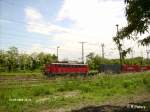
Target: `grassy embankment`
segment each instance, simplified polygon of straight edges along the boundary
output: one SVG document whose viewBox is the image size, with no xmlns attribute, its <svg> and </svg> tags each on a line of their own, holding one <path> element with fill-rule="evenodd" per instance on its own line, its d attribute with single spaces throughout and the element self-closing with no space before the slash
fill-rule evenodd
<svg viewBox="0 0 150 112">
<path fill-rule="evenodd" d="M 73 79 L 75 78 L 67 78 L 59 77 L 54 80 L 45 80 L 43 77 L 41 80 L 35 81 L 19 81 L 15 80 L 11 81 L 9 80 L 1 81 L 0 84 L 0 111 L 10 112 L 33 111 L 37 112 L 45 110 L 49 110 L 49 111 L 62 109 L 62 111 L 65 110 L 79 108 L 88 105 L 114 104 L 118 104 L 130 102 L 133 102 L 139 99 L 144 99 L 144 98 L 150 101 L 150 72 L 146 72 L 144 73 L 129 74 L 109 75 L 99 75 L 91 77 Z M 27 74 L 33 76 L 34 73 L 30 74 L 31 73 Z M 39 74 L 40 78 L 43 75 Z M 15 77 L 17 74 L 14 73 Z M 4 75 L 6 74 L 1 74 Z"/>
</svg>

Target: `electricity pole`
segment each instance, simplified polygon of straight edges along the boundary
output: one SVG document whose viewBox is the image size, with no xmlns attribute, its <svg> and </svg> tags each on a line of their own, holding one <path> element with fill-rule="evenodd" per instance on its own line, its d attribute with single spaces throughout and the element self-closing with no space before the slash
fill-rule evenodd
<svg viewBox="0 0 150 112">
<path fill-rule="evenodd" d="M 132 66 L 133 64 L 134 52 L 133 48 L 132 47 L 131 53 L 132 61 Z"/>
<path fill-rule="evenodd" d="M 149 59 L 149 56 L 150 50 L 146 50 L 147 55 L 147 59 Z"/>
<path fill-rule="evenodd" d="M 118 38 L 118 43 L 119 41 L 118 45 L 119 43 L 118 47 L 120 58 L 120 64 L 122 64 L 122 52 L 120 40 Z M 117 24 L 116 23 L 117 31 L 117 36 L 119 36 L 119 32 L 118 29 L 119 25 Z"/>
<path fill-rule="evenodd" d="M 59 58 L 58 57 L 58 52 L 59 46 L 57 46 L 57 62 Z"/>
<path fill-rule="evenodd" d="M 88 42 L 80 42 L 82 45 L 82 56 L 81 60 L 82 58 L 82 62 L 84 65 L 84 44 Z"/>
<path fill-rule="evenodd" d="M 104 58 L 104 43 L 101 44 L 102 50 L 102 58 Z"/>
</svg>

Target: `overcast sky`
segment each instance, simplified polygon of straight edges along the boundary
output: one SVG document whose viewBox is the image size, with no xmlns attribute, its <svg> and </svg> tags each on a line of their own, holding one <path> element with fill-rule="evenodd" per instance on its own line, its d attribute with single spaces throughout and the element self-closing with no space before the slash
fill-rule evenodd
<svg viewBox="0 0 150 112">
<path fill-rule="evenodd" d="M 55 53 L 56 55 L 56 50 L 57 46 L 60 46 L 59 51 L 59 58 L 61 59 L 77 60 L 81 58 L 81 45 L 82 44 L 78 43 L 82 41 L 87 42 L 84 46 L 85 50 L 85 55 L 91 52 L 101 55 L 101 46 L 100 48 L 101 43 L 105 43 L 105 56 L 108 58 L 118 58 L 118 53 L 116 47 L 111 38 L 116 35 L 116 24 L 119 24 L 119 28 L 126 26 L 127 22 L 125 16 L 125 7 L 124 0 L 0 0 L 0 49 L 7 49 L 11 46 L 16 46 L 22 52 L 29 52 L 27 53 L 36 52 L 42 52 Z M 124 47 L 134 47 L 135 56 L 145 56 L 145 47 L 137 47 L 136 42 L 130 41 L 124 41 Z"/>
</svg>

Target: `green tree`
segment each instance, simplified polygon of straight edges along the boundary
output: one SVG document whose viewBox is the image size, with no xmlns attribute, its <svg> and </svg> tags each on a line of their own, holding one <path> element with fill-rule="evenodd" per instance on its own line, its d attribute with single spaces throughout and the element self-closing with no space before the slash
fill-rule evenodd
<svg viewBox="0 0 150 112">
<path fill-rule="evenodd" d="M 57 61 L 57 57 L 55 55 L 43 53 L 44 52 L 38 53 L 27 54 L 23 53 L 19 53 L 18 49 L 15 47 L 10 47 L 7 51 L 3 50 L 0 50 L 0 72 L 5 71 L 16 71 L 20 70 L 23 71 L 30 70 L 32 71 L 36 69 L 38 70 L 42 70 L 40 69 L 42 68 L 44 64 L 55 62 Z"/>
<path fill-rule="evenodd" d="M 19 55 L 18 50 L 16 47 L 10 47 L 8 51 L 7 50 L 6 58 L 7 62 L 6 63 L 7 66 L 9 71 L 13 71 L 16 70 L 19 62 L 18 59 L 19 59 L 18 56 Z"/>
<path fill-rule="evenodd" d="M 0 71 L 5 71 L 6 67 L 5 69 L 6 62 L 7 62 L 5 57 L 6 57 L 5 51 L 4 50 L 0 50 Z"/>
<path fill-rule="evenodd" d="M 124 49 L 122 48 L 123 46 L 122 42 L 121 44 L 122 39 L 120 39 L 118 34 L 117 32 L 117 37 L 114 37 L 113 40 L 117 46 L 118 52 L 119 50 L 119 54 L 120 58 L 119 56 L 120 60 L 120 64 L 124 64 L 125 58 L 127 55 L 127 54 L 131 52 L 131 48 Z"/>
<path fill-rule="evenodd" d="M 87 60 L 86 61 L 90 68 L 90 69 L 95 70 L 97 70 L 99 68 L 100 64 L 104 64 L 107 63 L 107 64 L 111 62 L 107 59 L 103 58 L 98 55 L 96 55 L 92 52 L 90 53 L 86 56 L 87 58 Z"/>
<path fill-rule="evenodd" d="M 95 69 L 93 60 L 94 58 L 94 53 L 92 52 L 90 53 L 86 56 L 86 61 L 90 68 L 91 69 Z"/>
<path fill-rule="evenodd" d="M 130 38 L 135 39 L 139 39 L 139 42 L 143 45 L 149 45 L 150 43 L 150 35 L 149 35 L 143 39 L 138 38 L 137 35 L 139 34 L 141 35 L 145 33 L 146 32 L 150 33 L 147 31 L 149 31 L 150 19 L 150 0 L 125 0 L 126 8 L 125 8 L 127 20 L 128 21 L 128 25 L 120 30 L 118 34 L 120 36 L 116 36 L 115 38 L 119 38 L 121 39 L 125 38 L 132 39 Z"/>
<path fill-rule="evenodd" d="M 30 66 L 30 61 L 27 60 L 29 60 L 29 56 L 26 54 L 20 54 L 19 57 L 19 68 L 20 70 L 24 70 L 28 69 L 29 64 Z"/>
</svg>

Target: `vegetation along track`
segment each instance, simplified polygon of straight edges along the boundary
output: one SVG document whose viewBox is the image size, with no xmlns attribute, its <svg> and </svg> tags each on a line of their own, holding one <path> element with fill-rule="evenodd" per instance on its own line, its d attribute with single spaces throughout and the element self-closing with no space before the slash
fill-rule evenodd
<svg viewBox="0 0 150 112">
<path fill-rule="evenodd" d="M 136 73 L 113 75 L 95 75 L 91 77 L 90 76 L 85 78 L 81 77 L 76 79 L 72 77 L 54 77 L 53 80 L 46 78 L 41 74 L 34 73 L 30 74 L 20 73 L 13 73 L 15 77 L 19 76 L 31 78 L 35 77 L 41 79 L 38 81 L 31 81 L 5 80 L 0 81 L 0 112 L 20 112 L 25 110 L 27 112 L 62 112 L 70 111 L 80 112 L 84 110 L 90 109 L 95 111 L 95 108 L 101 110 L 103 108 L 99 107 L 104 105 L 116 106 L 124 106 L 131 102 L 135 103 L 138 102 L 140 103 L 146 101 L 150 101 L 150 89 L 149 91 L 150 85 L 150 72 L 144 72 L 142 73 Z M 11 73 L 6 73 L 2 75 L 7 75 L 6 78 L 13 78 L 8 76 Z M 145 109 L 149 109 L 149 106 L 145 105 Z M 135 104 L 138 106 L 142 106 L 142 104 Z M 91 106 L 95 107 L 93 108 L 87 108 Z M 117 109 L 112 107 L 112 110 Z M 92 110 L 88 112 L 93 112 Z M 107 106 L 106 107 L 103 107 L 107 109 Z"/>
</svg>

